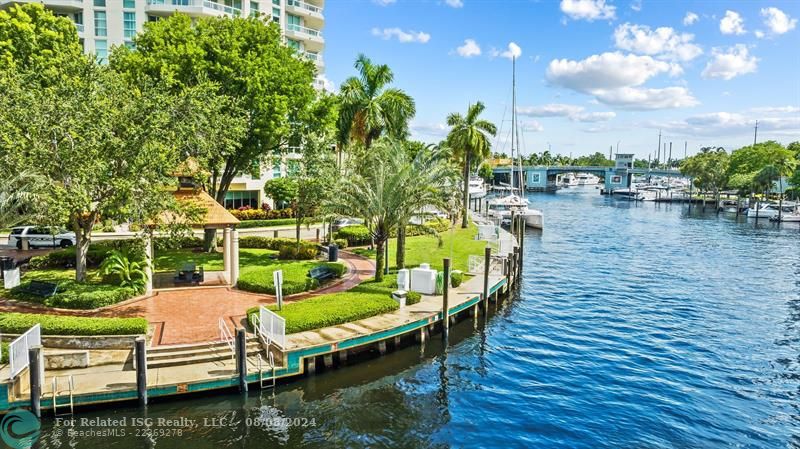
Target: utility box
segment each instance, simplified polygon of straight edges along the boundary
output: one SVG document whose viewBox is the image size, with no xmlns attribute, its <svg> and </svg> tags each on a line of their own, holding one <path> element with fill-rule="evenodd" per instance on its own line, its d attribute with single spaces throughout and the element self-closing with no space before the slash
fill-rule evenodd
<svg viewBox="0 0 800 449">
<path fill-rule="evenodd" d="M 392 293 L 392 298 L 396 301 L 398 302 L 400 309 L 403 309 L 406 305 L 407 295 L 407 291 L 403 290 L 397 290 L 393 292 Z"/>
<path fill-rule="evenodd" d="M 410 290 L 410 274 L 408 269 L 402 269 L 398 271 L 397 280 L 397 289 L 406 291 Z"/>
<path fill-rule="evenodd" d="M 417 268 L 410 270 L 410 290 L 421 294 L 432 295 L 436 293 L 436 279 L 437 271 L 429 268 L 429 264 L 424 264 Z"/>
</svg>

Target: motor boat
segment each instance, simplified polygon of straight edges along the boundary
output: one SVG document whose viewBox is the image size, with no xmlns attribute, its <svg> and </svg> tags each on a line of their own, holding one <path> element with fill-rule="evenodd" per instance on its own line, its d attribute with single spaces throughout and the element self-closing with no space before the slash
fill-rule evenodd
<svg viewBox="0 0 800 449">
<path fill-rule="evenodd" d="M 489 216 L 498 219 L 502 222 L 510 222 L 511 215 L 520 216 L 524 217 L 525 223 L 527 227 L 539 229 L 543 229 L 543 213 L 536 209 L 529 208 L 529 203 L 527 199 L 512 194 L 507 196 L 495 198 L 488 201 L 488 208 Z"/>
<path fill-rule="evenodd" d="M 577 186 L 579 183 L 578 177 L 577 177 L 572 173 L 568 173 L 562 177 L 561 180 L 561 185 L 565 187 Z"/>
<path fill-rule="evenodd" d="M 468 188 L 470 198 L 473 199 L 481 198 L 485 197 L 487 193 L 485 184 L 482 178 L 476 177 L 471 177 L 469 181 Z"/>
<path fill-rule="evenodd" d="M 775 218 L 778 216 L 779 209 L 777 205 L 769 203 L 765 203 L 758 206 L 757 204 L 757 208 L 749 208 L 747 211 L 747 217 L 750 218 L 755 218 L 755 217 L 768 219 Z"/>
<path fill-rule="evenodd" d="M 591 174 L 585 173 L 579 173 L 576 178 L 577 180 L 577 184 L 582 186 L 583 185 L 595 185 L 599 183 L 599 177 Z"/>
<path fill-rule="evenodd" d="M 612 196 L 613 196 L 631 201 L 643 201 L 646 197 L 644 193 L 634 190 L 627 188 L 622 189 L 612 190 Z"/>
</svg>

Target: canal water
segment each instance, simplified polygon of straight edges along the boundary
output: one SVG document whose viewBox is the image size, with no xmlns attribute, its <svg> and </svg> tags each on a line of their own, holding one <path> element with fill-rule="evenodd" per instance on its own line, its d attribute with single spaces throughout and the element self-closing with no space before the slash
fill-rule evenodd
<svg viewBox="0 0 800 449">
<path fill-rule="evenodd" d="M 424 349 L 412 347 L 357 365 L 279 386 L 277 390 L 151 404 L 146 411 L 131 408 L 80 413 L 72 423 L 45 422 L 40 447 L 134 448 L 397 447 L 529 447 L 562 448 L 785 447 L 800 446 L 800 229 L 705 213 L 685 206 L 622 202 L 602 196 L 590 186 L 531 196 L 533 203 L 545 212 L 546 231 L 527 233 L 523 282 L 517 295 L 474 331 L 472 321 L 461 322 L 453 331 L 446 348 L 436 336 Z M 121 421 L 85 423 L 80 422 L 102 417 Z"/>
</svg>

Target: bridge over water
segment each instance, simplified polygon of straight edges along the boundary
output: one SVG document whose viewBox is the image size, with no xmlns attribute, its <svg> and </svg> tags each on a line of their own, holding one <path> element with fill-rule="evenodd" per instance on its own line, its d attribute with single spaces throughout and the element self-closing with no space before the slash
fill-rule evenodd
<svg viewBox="0 0 800 449">
<path fill-rule="evenodd" d="M 515 186 L 518 181 L 521 170 L 524 187 L 530 191 L 547 191 L 556 189 L 559 175 L 569 173 L 587 173 L 595 175 L 604 179 L 604 192 L 610 192 L 617 189 L 630 187 L 634 175 L 677 177 L 685 177 L 679 170 L 669 169 L 649 169 L 633 168 L 633 154 L 617 154 L 614 167 L 601 166 L 533 166 L 513 167 Z M 512 167 L 496 167 L 493 171 L 495 180 L 503 182 L 510 183 Z"/>
</svg>

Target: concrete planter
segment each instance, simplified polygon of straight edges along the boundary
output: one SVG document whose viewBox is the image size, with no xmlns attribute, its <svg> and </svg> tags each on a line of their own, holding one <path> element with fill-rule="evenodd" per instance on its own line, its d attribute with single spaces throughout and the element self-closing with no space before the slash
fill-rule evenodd
<svg viewBox="0 0 800 449">
<path fill-rule="evenodd" d="M 138 335 L 100 336 L 66 336 L 44 335 L 41 338 L 43 347 L 47 348 L 88 350 L 93 349 L 131 349 Z M 20 335 L 14 335 L 4 334 L 2 337 L 3 341 L 12 341 Z"/>
</svg>

